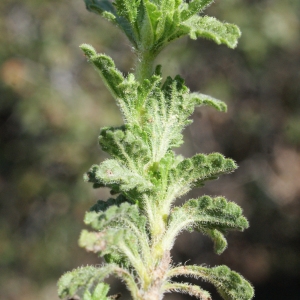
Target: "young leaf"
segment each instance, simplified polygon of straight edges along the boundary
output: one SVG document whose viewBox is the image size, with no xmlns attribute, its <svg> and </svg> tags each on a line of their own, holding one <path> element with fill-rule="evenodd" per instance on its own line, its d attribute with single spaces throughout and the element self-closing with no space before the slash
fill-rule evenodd
<svg viewBox="0 0 300 300">
<path fill-rule="evenodd" d="M 102 128 L 100 134 L 99 139 L 99 143 L 102 149 L 120 162 L 126 162 L 127 165 L 132 171 L 137 170 L 141 173 L 143 172 L 143 166 L 147 164 L 151 159 L 151 153 L 149 147 L 147 143 L 147 136 L 141 132 L 137 128 L 130 126 L 123 126 L 118 128 L 108 127 Z"/>
<path fill-rule="evenodd" d="M 201 230 L 198 229 L 198 231 L 200 231 L 211 238 L 214 244 L 214 250 L 216 254 L 222 254 L 225 250 L 227 247 L 227 241 L 223 233 L 220 231 L 216 229 L 209 229 L 201 228 Z"/>
<path fill-rule="evenodd" d="M 112 4 L 111 1 L 107 0 L 85 0 L 86 8 L 90 11 L 98 14 L 104 17 L 110 16 L 109 20 L 114 20 L 116 17 L 116 13 L 115 9 Z"/>
<path fill-rule="evenodd" d="M 222 155 L 218 153 L 213 153 L 208 155 L 198 154 L 192 157 L 183 160 L 171 169 L 169 175 L 169 183 L 168 194 L 174 198 L 178 197 L 186 193 L 194 187 L 199 187 L 203 186 L 205 181 L 210 180 L 216 179 L 222 174 L 226 174 L 234 171 L 237 167 L 234 161 L 231 159 L 226 158 Z"/>
<path fill-rule="evenodd" d="M 84 248 L 88 251 L 92 252 L 97 253 L 101 256 L 109 255 L 113 254 L 118 256 L 119 263 L 122 263 L 122 268 L 125 261 L 125 267 L 130 265 L 134 268 L 141 280 L 145 280 L 148 276 L 147 274 L 148 272 L 143 262 L 149 258 L 145 256 L 149 253 L 142 252 L 145 248 L 141 249 L 140 244 L 143 244 L 144 241 L 139 241 L 138 238 L 130 228 L 109 228 L 100 232 L 89 232 L 86 230 L 82 230 L 79 241 L 79 245 Z"/>
<path fill-rule="evenodd" d="M 225 233 L 230 230 L 237 230 L 242 231 L 249 226 L 248 222 L 242 214 L 241 208 L 235 203 L 226 201 L 226 199 L 222 197 L 213 198 L 208 196 L 203 196 L 199 198 L 187 201 L 183 206 L 174 208 L 170 216 L 168 228 L 163 243 L 164 247 L 170 248 L 172 246 L 176 236 L 184 229 L 195 230 L 199 231 L 211 237 L 214 242 L 215 248 L 215 252 L 220 255 L 225 249 L 227 245 L 227 242 L 224 236 Z"/>
<path fill-rule="evenodd" d="M 100 75 L 106 85 L 113 95 L 117 98 L 121 96 L 120 90 L 118 89 L 118 85 L 124 81 L 124 78 L 120 71 L 117 70 L 113 61 L 110 57 L 102 54 L 97 54 L 95 50 L 92 46 L 83 43 L 80 47 L 88 58 L 89 62 L 91 62 Z"/>
<path fill-rule="evenodd" d="M 154 4 L 149 0 L 144 0 L 141 2 L 140 11 L 140 28 L 139 33 L 140 35 L 139 40 L 139 44 L 137 50 L 140 51 L 150 51 L 152 48 L 155 42 L 155 32 L 158 20 L 159 20 L 161 16 L 161 12 L 160 12 L 155 4 Z"/>
<path fill-rule="evenodd" d="M 71 297 L 82 290 L 87 291 L 91 290 L 95 284 L 101 281 L 107 277 L 112 273 L 113 273 L 120 268 L 115 265 L 105 265 L 100 268 L 92 267 L 94 266 L 81 267 L 70 272 L 66 273 L 59 279 L 58 286 L 58 293 L 60 298 Z M 106 293 L 107 286 L 105 290 L 104 288 L 102 296 L 106 296 L 107 292 Z"/>
<path fill-rule="evenodd" d="M 192 16 L 202 11 L 210 5 L 213 1 L 214 0 L 194 0 L 189 2 L 187 8 L 183 10 L 182 11 L 180 17 L 181 15 L 181 21 L 185 21 L 186 20 Z"/>
<path fill-rule="evenodd" d="M 236 48 L 238 38 L 241 36 L 241 32 L 237 26 L 233 24 L 225 23 L 219 21 L 212 17 L 205 16 L 203 17 L 198 16 L 194 16 L 182 23 L 189 28 L 189 34 L 192 39 L 195 39 L 199 37 L 207 38 L 212 40 L 218 44 L 224 44 L 231 48 Z"/>
<path fill-rule="evenodd" d="M 241 275 L 235 272 L 230 270 L 227 266 L 220 266 L 212 268 L 207 268 L 199 266 L 191 265 L 193 266 L 185 266 L 187 265 L 171 269 L 168 274 L 168 277 L 181 276 L 189 276 L 193 277 L 200 278 L 213 284 L 216 288 L 220 295 L 226 300 L 249 300 L 253 298 L 254 294 L 253 288 L 249 282 L 244 279 Z"/>
<path fill-rule="evenodd" d="M 124 17 L 132 24 L 134 23 L 137 17 L 139 5 L 140 5 L 141 0 L 115 0 L 114 4 L 117 9 L 118 13 L 119 16 L 123 16 Z"/>
<path fill-rule="evenodd" d="M 138 254 L 138 247 L 137 240 L 133 233 L 129 229 L 114 228 L 110 228 L 101 232 L 90 232 L 86 230 L 82 230 L 79 241 L 79 245 L 87 250 L 87 251 L 97 253 L 101 256 L 111 253 L 115 252 L 126 255 L 130 252 L 134 254 Z"/>
<path fill-rule="evenodd" d="M 100 15 L 108 20 L 112 22 L 119 27 L 123 31 L 134 46 L 136 46 L 135 34 L 133 29 L 128 19 L 127 19 L 117 12 L 112 3 L 110 0 L 84 0 L 86 4 L 87 9 L 90 11 Z"/>
<path fill-rule="evenodd" d="M 107 284 L 100 282 L 102 283 L 97 284 L 92 294 L 89 290 L 84 291 L 83 300 L 109 300 L 110 298 L 106 296 L 109 290 L 109 286 Z"/>
<path fill-rule="evenodd" d="M 93 205 L 90 209 L 91 212 L 105 212 L 109 207 L 114 206 L 119 206 L 123 203 L 124 203 L 128 202 L 128 199 L 122 195 L 120 195 L 116 198 L 109 198 L 109 199 L 105 201 L 102 200 L 98 200 L 96 204 Z"/>
<path fill-rule="evenodd" d="M 190 283 L 167 282 L 163 287 L 163 288 L 166 293 L 174 291 L 175 292 L 177 292 L 185 294 L 190 294 L 188 295 L 193 296 L 201 300 L 212 300 L 212 299 L 209 293 L 198 286 L 189 284 Z"/>
<path fill-rule="evenodd" d="M 95 212 L 96 211 L 87 212 L 84 219 L 85 224 L 90 226 L 94 229 L 101 231 L 107 228 L 113 227 L 120 228 L 124 226 L 129 228 L 134 229 L 135 233 L 139 235 L 143 233 L 146 234 L 145 227 L 146 223 L 145 216 L 141 215 L 137 206 L 138 205 L 132 205 L 125 202 L 119 206 L 115 205 L 108 207 L 105 211 Z"/>
<path fill-rule="evenodd" d="M 97 289 L 97 284 L 112 274 L 121 279 L 125 282 L 133 297 L 136 297 L 138 294 L 138 288 L 134 280 L 134 277 L 126 270 L 120 267 L 115 264 L 107 264 L 100 267 L 89 266 L 83 267 L 78 268 L 70 272 L 65 273 L 58 281 L 58 293 L 60 298 L 62 299 L 67 297 L 70 298 L 74 296 L 78 293 L 83 293 L 87 290 L 94 294 L 95 288 L 95 284 Z M 106 296 L 107 285 L 105 284 L 99 287 L 97 293 L 101 291 L 105 293 L 101 295 Z"/>
<path fill-rule="evenodd" d="M 227 106 L 223 101 L 219 100 L 207 95 L 199 93 L 194 92 L 189 94 L 190 101 L 192 101 L 196 104 L 195 105 L 201 106 L 204 105 L 213 107 L 219 111 L 224 112 L 228 111 L 227 110 Z"/>
<path fill-rule="evenodd" d="M 152 184 L 146 179 L 136 172 L 130 170 L 125 166 L 122 165 L 117 161 L 113 159 L 110 159 L 105 161 L 99 165 L 93 165 L 89 171 L 85 175 L 85 181 L 92 182 L 97 185 L 110 187 L 113 189 L 120 189 L 123 191 L 128 191 L 136 189 L 141 192 L 148 190 L 152 188 Z"/>
</svg>

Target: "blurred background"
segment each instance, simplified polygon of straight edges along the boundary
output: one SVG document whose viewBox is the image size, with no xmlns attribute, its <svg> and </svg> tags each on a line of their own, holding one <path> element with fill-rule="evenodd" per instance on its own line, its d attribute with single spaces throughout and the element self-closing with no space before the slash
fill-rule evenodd
<svg viewBox="0 0 300 300">
<path fill-rule="evenodd" d="M 56 281 L 65 272 L 81 265 L 100 263 L 97 258 L 78 247 L 77 242 L 83 223 L 84 212 L 98 199 L 108 198 L 107 189 L 93 190 L 91 185 L 83 182 L 82 176 L 92 164 L 99 163 L 107 157 L 97 146 L 97 137 L 101 126 L 119 126 L 122 121 L 118 108 L 92 67 L 87 63 L 78 46 L 82 43 L 92 44 L 98 51 L 112 56 L 119 69 L 124 72 L 132 71 L 135 58 L 126 39 L 110 24 L 87 11 L 82 0 L 63 1 L 53 0 L 1 0 L 0 5 L 0 243 L 0 300 L 57 300 Z M 252 226 L 243 233 L 232 233 L 228 236 L 229 248 L 220 256 L 213 253 L 211 242 L 200 234 L 181 233 L 172 254 L 174 262 L 214 265 L 225 264 L 244 275 L 255 287 L 257 300 L 300 299 L 300 61 L 300 0 L 217 0 L 206 12 L 222 20 L 238 24 L 243 34 L 237 49 L 232 50 L 209 41 L 181 39 L 159 55 L 158 63 L 162 63 L 164 75 L 182 74 L 192 91 L 202 91 L 228 103 L 228 113 L 222 114 L 208 108 L 197 108 L 193 116 L 194 123 L 185 130 L 185 145 L 175 151 L 188 157 L 198 153 L 220 152 L 236 160 L 240 168 L 235 173 L 208 184 L 203 189 L 192 191 L 186 198 L 197 197 L 203 194 L 223 195 L 242 206 Z M 123 291 L 123 299 L 130 299 L 119 282 L 110 279 L 114 291 Z M 173 294 L 165 297 L 170 300 L 193 299 L 185 295 Z M 214 300 L 220 299 L 211 285 L 202 284 L 211 291 Z"/>
</svg>

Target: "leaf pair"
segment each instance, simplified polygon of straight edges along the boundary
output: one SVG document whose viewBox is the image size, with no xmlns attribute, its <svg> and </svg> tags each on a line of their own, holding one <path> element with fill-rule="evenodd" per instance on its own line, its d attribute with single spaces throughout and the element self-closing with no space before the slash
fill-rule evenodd
<svg viewBox="0 0 300 300">
<path fill-rule="evenodd" d="M 125 78 L 116 68 L 112 59 L 107 56 L 101 54 L 97 54 L 93 47 L 85 44 L 80 47 L 94 66 L 115 98 L 123 114 L 126 123 L 126 127 L 113 129 L 104 128 L 101 132 L 99 141 L 103 149 L 117 159 L 123 160 L 131 170 L 136 169 L 140 158 L 144 157 L 143 164 L 151 163 L 160 161 L 171 148 L 180 146 L 183 141 L 181 131 L 191 122 L 188 118 L 193 113 L 195 106 L 202 105 L 208 105 L 213 107 L 220 111 L 226 111 L 226 106 L 224 102 L 203 94 L 197 93 L 190 93 L 183 80 L 179 75 L 173 79 L 169 76 L 163 84 L 159 66 L 156 70 L 152 77 L 141 82 L 136 81 L 134 75 L 130 74 Z M 142 150 L 140 153 L 134 152 L 138 149 Z M 130 147 L 131 142 L 133 146 Z"/>
<path fill-rule="evenodd" d="M 162 287 L 162 293 L 166 293 L 174 291 L 182 293 L 187 293 L 201 300 L 211 300 L 210 294 L 195 284 L 173 282 L 169 279 L 179 276 L 192 277 L 212 283 L 217 289 L 220 295 L 226 300 L 248 300 L 253 298 L 254 294 L 253 287 L 239 274 L 231 270 L 226 266 L 220 266 L 212 268 L 208 268 L 194 265 L 186 265 L 173 268 L 169 270 L 166 276 L 166 281 Z M 108 287 L 106 283 L 99 283 L 112 273 L 125 281 L 130 288 L 133 295 L 138 296 L 137 287 L 132 275 L 125 270 L 113 264 L 109 264 L 101 267 L 95 267 L 89 266 L 76 269 L 63 275 L 60 279 L 58 284 L 59 288 L 59 296 L 62 298 L 67 296 L 71 297 L 78 293 L 83 293 L 83 300 L 104 300 L 113 299 L 112 296 L 107 297 Z"/>
<path fill-rule="evenodd" d="M 122 29 L 138 52 L 142 52 L 147 51 L 153 55 L 157 55 L 168 43 L 175 39 L 188 35 L 193 39 L 200 37 L 211 39 L 218 44 L 224 44 L 231 48 L 235 47 L 240 34 L 238 27 L 232 24 L 224 23 L 210 17 L 202 17 L 197 15 L 213 2 L 213 0 L 194 0 L 187 3 L 183 0 L 162 0 L 158 1 L 144 0 L 116 0 L 112 3 L 108 0 L 85 0 L 86 5 L 88 10 L 99 14 L 115 24 Z"/>
</svg>

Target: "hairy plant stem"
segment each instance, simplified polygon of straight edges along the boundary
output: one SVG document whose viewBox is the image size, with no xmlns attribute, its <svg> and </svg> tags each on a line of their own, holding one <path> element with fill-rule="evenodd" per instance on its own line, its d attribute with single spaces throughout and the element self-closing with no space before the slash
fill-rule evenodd
<svg viewBox="0 0 300 300">
<path fill-rule="evenodd" d="M 164 255 L 163 256 L 159 262 L 158 262 L 153 270 L 151 270 L 151 284 L 148 289 L 144 290 L 141 291 L 141 296 L 140 300 L 161 300 L 163 297 L 163 293 L 162 288 L 165 282 L 167 273 L 168 273 L 171 260 L 169 251 L 165 251 Z"/>
<path fill-rule="evenodd" d="M 151 284 L 144 289 L 141 290 L 141 300 L 161 300 L 163 294 L 161 291 L 162 286 L 164 282 L 164 279 L 169 268 L 170 262 L 170 252 L 166 250 L 163 254 L 158 248 L 160 248 L 160 238 L 165 229 L 164 222 L 157 221 L 164 218 L 157 213 L 157 207 L 153 207 L 154 204 L 148 206 L 147 211 L 147 215 L 155 215 L 156 222 L 150 223 L 150 230 L 152 238 L 151 256 L 152 256 L 154 264 L 152 265 L 151 270 L 150 281 L 147 282 Z M 141 51 L 137 53 L 136 69 L 135 72 L 136 78 L 140 83 L 145 79 L 149 79 L 152 75 L 155 56 L 149 51 Z"/>
<path fill-rule="evenodd" d="M 151 77 L 153 71 L 153 67 L 155 56 L 148 50 L 144 50 L 146 51 L 140 51 L 137 53 L 136 66 L 135 73 L 136 79 L 140 82 L 144 81 L 143 80 Z"/>
</svg>

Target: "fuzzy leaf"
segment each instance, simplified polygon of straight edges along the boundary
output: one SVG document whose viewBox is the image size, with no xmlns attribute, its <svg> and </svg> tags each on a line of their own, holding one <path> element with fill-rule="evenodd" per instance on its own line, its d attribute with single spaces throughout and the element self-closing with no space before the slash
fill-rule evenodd
<svg viewBox="0 0 300 300">
<path fill-rule="evenodd" d="M 107 297 L 107 294 L 109 290 L 109 285 L 101 282 L 102 283 L 97 284 L 92 294 L 89 290 L 84 291 L 83 300 L 108 300 L 111 298 Z"/>
<path fill-rule="evenodd" d="M 190 295 L 191 296 L 193 296 L 201 300 L 212 300 L 212 299 L 209 293 L 198 286 L 189 284 L 190 283 L 167 282 L 163 287 L 166 292 L 172 292 L 172 291 Z"/>
<path fill-rule="evenodd" d="M 112 15 L 112 19 L 115 19 L 116 15 L 116 12 L 114 7 L 111 2 L 112 1 L 106 0 L 84 0 L 86 5 L 87 10 L 98 14 L 104 17 L 105 17 L 108 13 Z"/>
<path fill-rule="evenodd" d="M 199 187 L 203 186 L 205 181 L 210 180 L 217 179 L 220 175 L 229 173 L 235 170 L 237 166 L 233 160 L 225 158 L 224 156 L 218 153 L 213 153 L 208 155 L 202 154 L 198 154 L 192 157 L 183 160 L 170 171 L 169 178 L 169 194 L 175 196 L 173 197 L 178 197 L 186 193 L 194 187 Z"/>
<path fill-rule="evenodd" d="M 181 1 L 175 0 L 149 1 L 151 0 L 115 0 L 115 8 L 109 0 L 85 0 L 87 9 L 100 15 L 113 22 L 123 30 L 137 51 L 150 51 L 155 55 L 159 53 L 168 43 L 175 39 L 188 35 L 193 39 L 200 37 L 207 38 L 213 40 L 218 44 L 224 44 L 231 48 L 235 47 L 241 34 L 237 26 L 219 21 L 214 18 L 205 16 L 201 17 L 197 14 L 201 12 L 211 4 L 213 0 L 194 0 L 187 3 Z"/>
<path fill-rule="evenodd" d="M 183 206 L 174 208 L 170 216 L 168 229 L 164 243 L 165 247 L 170 248 L 174 241 L 176 236 L 184 229 L 197 230 L 211 237 L 214 243 L 216 253 L 220 254 L 227 248 L 227 242 L 224 236 L 225 233 L 230 230 L 237 230 L 242 231 L 249 226 L 248 222 L 242 214 L 242 209 L 235 203 L 226 201 L 226 199 L 222 197 L 213 198 L 208 196 L 203 196 L 197 199 L 192 199 L 186 202 Z"/>
<path fill-rule="evenodd" d="M 162 0 L 159 4 L 159 8 L 163 17 L 159 18 L 158 23 L 156 29 L 156 43 L 155 48 L 159 48 L 157 46 L 159 40 L 162 39 L 166 40 L 166 36 L 167 37 L 173 33 L 176 29 L 180 22 L 180 12 L 179 7 L 181 3 L 180 2 L 182 1 L 166 0 Z"/>
<path fill-rule="evenodd" d="M 184 265 L 170 270 L 168 275 L 169 277 L 180 276 L 190 276 L 202 279 L 211 283 L 215 286 L 217 290 L 224 300 L 250 300 L 254 297 L 254 292 L 253 288 L 250 283 L 246 280 L 238 273 L 230 270 L 227 266 L 220 266 L 212 268 L 207 268 L 195 265 L 191 266 Z"/>
<path fill-rule="evenodd" d="M 105 212 L 109 207 L 114 206 L 119 206 L 123 203 L 124 203 L 128 202 L 128 198 L 127 200 L 123 195 L 120 195 L 116 198 L 109 198 L 109 199 L 105 201 L 101 200 L 98 200 L 96 204 L 93 205 L 90 209 L 91 212 Z"/>
<path fill-rule="evenodd" d="M 132 170 L 138 170 L 141 174 L 143 171 L 143 166 L 147 164 L 151 160 L 151 155 L 149 147 L 147 143 L 147 136 L 137 129 L 127 126 L 123 126 L 118 128 L 106 127 L 101 129 L 99 139 L 99 143 L 103 151 L 107 152 L 114 158 L 121 162 L 126 162 L 127 166 Z"/>
<path fill-rule="evenodd" d="M 90 63 L 92 63 L 95 68 L 98 72 L 106 85 L 111 92 L 116 98 L 121 96 L 118 86 L 120 84 L 124 81 L 124 78 L 120 71 L 117 70 L 113 61 L 110 57 L 102 54 L 97 54 L 95 50 L 92 46 L 83 43 L 80 47 L 83 51 L 87 57 Z"/>
<path fill-rule="evenodd" d="M 134 23 L 137 17 L 138 10 L 141 0 L 115 0 L 114 4 L 117 9 L 119 15 L 124 17 L 132 24 Z"/>
<path fill-rule="evenodd" d="M 149 246 L 145 248 L 145 243 L 149 242 L 140 233 L 138 237 L 129 226 L 122 228 L 109 228 L 99 232 L 90 232 L 84 229 L 81 233 L 79 241 L 79 245 L 88 251 L 96 253 L 101 256 L 104 256 L 107 262 L 112 262 L 127 268 L 134 268 L 141 277 L 148 271 L 145 268 L 143 260 L 145 255 L 149 256 Z"/>
<path fill-rule="evenodd" d="M 189 214 L 194 218 L 197 223 L 197 227 L 201 230 L 201 228 L 217 229 L 223 232 L 225 232 L 232 229 L 242 231 L 250 226 L 247 221 L 242 214 L 242 209 L 236 203 L 227 201 L 224 197 L 217 197 L 213 198 L 209 196 L 203 196 L 199 198 L 187 201 L 182 207 L 186 210 L 187 214 Z"/>
<path fill-rule="evenodd" d="M 99 296 L 102 291 L 102 297 L 106 296 L 107 284 L 103 283 L 99 285 L 98 284 L 110 275 L 112 274 L 121 279 L 124 280 L 128 288 L 131 292 L 134 297 L 138 294 L 138 289 L 134 280 L 133 276 L 126 270 L 120 267 L 115 264 L 107 264 L 100 267 L 89 266 L 83 267 L 78 268 L 70 272 L 65 273 L 58 281 L 58 293 L 60 298 L 71 298 L 77 294 L 81 294 L 89 291 L 91 295 Z M 113 296 L 109 296 L 108 299 L 112 299 Z M 99 298 L 94 299 L 98 300 Z"/>
<path fill-rule="evenodd" d="M 185 96 L 188 94 L 188 90 L 184 83 L 183 79 L 179 76 L 177 76 L 173 79 L 168 77 L 163 85 L 160 89 L 156 88 L 150 96 L 145 100 L 145 110 L 144 119 L 147 120 L 144 129 L 149 138 L 149 142 L 152 152 L 152 161 L 156 162 L 160 161 L 169 150 L 173 147 L 179 147 L 182 143 L 182 136 L 181 132 L 185 126 L 191 123 L 191 121 L 187 119 L 194 110 L 194 106 L 187 101 L 185 102 Z"/>
<path fill-rule="evenodd" d="M 92 290 L 94 285 L 99 282 L 103 280 L 116 270 L 118 267 L 115 265 L 109 264 L 111 265 L 106 265 L 100 268 L 92 267 L 94 266 L 81 267 L 74 270 L 66 273 L 59 279 L 58 284 L 58 293 L 60 298 L 72 297 L 78 292 L 82 291 L 87 291 Z M 103 292 L 102 296 L 106 296 L 109 287 L 105 284 L 103 284 Z"/>
<path fill-rule="evenodd" d="M 101 232 L 90 232 L 86 230 L 82 230 L 79 241 L 79 245 L 87 250 L 87 251 L 97 253 L 102 256 L 108 254 L 116 252 L 117 253 L 126 255 L 130 252 L 137 254 L 138 252 L 138 242 L 135 236 L 130 230 L 126 229 L 120 229 L 110 228 L 106 230 Z"/>
<path fill-rule="evenodd" d="M 151 189 L 152 184 L 139 174 L 129 170 L 128 168 L 122 165 L 117 161 L 113 159 L 110 159 L 105 161 L 99 165 L 93 165 L 90 170 L 86 173 L 84 177 L 85 181 L 92 182 L 97 185 L 107 186 L 117 190 L 128 191 L 136 189 L 138 192 L 142 192 Z"/>
<path fill-rule="evenodd" d="M 213 1 L 214 0 L 194 0 L 189 2 L 187 8 L 181 11 L 181 20 L 184 21 L 208 7 Z"/>
<path fill-rule="evenodd" d="M 108 20 L 112 22 L 119 27 L 123 31 L 135 47 L 136 45 L 135 34 L 132 27 L 130 23 L 130 20 L 125 17 L 123 17 L 122 12 L 125 13 L 122 11 L 116 11 L 115 7 L 113 6 L 111 1 L 107 0 L 84 0 L 86 4 L 86 8 L 90 11 L 100 15 Z M 134 13 L 130 12 L 130 16 L 134 18 Z M 132 2 L 130 1 L 132 0 L 126 2 Z"/>
<path fill-rule="evenodd" d="M 140 14 L 139 24 L 136 25 L 141 29 L 139 30 L 140 34 L 139 42 L 140 46 L 138 48 L 139 51 L 149 51 L 153 46 L 155 42 L 155 31 L 157 24 L 158 21 L 161 16 L 161 12 L 158 10 L 157 6 L 150 1 L 148 0 L 143 0 L 141 5 L 139 14 Z"/>
<path fill-rule="evenodd" d="M 115 227 L 130 226 L 130 225 L 135 226 L 138 232 L 145 232 L 145 227 L 146 221 L 144 216 L 140 214 L 139 210 L 137 205 L 131 205 L 128 203 L 123 203 L 119 206 L 115 205 L 111 206 L 102 212 L 97 212 L 93 211 L 91 212 L 87 212 L 84 219 L 85 224 L 90 226 L 94 229 L 101 231 L 107 228 L 111 227 Z"/>
<path fill-rule="evenodd" d="M 201 228 L 201 230 L 200 231 L 209 236 L 213 241 L 214 245 L 214 249 L 215 253 L 220 254 L 224 252 L 226 250 L 227 246 L 227 241 L 223 233 L 216 229 L 207 229 Z M 199 231 L 199 228 L 198 229 Z"/>
<path fill-rule="evenodd" d="M 135 80 L 135 76 L 131 73 L 125 78 L 122 74 L 116 67 L 112 59 L 108 56 L 101 54 L 97 54 L 95 50 L 91 45 L 83 44 L 81 47 L 88 59 L 93 65 L 116 100 L 118 105 L 119 105 L 124 116 L 126 122 L 132 125 L 142 125 L 137 122 L 141 119 L 145 108 L 143 106 L 146 100 L 153 91 L 153 90 L 158 88 L 161 81 L 161 76 L 155 73 L 150 79 L 146 79 L 141 83 Z"/>
<path fill-rule="evenodd" d="M 231 48 L 236 48 L 238 38 L 241 36 L 241 32 L 237 26 L 233 24 L 225 23 L 219 21 L 212 17 L 205 16 L 203 17 L 197 16 L 193 16 L 193 17 L 184 22 L 183 25 L 189 27 L 189 34 L 192 39 L 195 39 L 199 37 L 207 38 L 212 40 L 218 44 L 224 44 Z"/>
<path fill-rule="evenodd" d="M 213 107 L 219 111 L 224 112 L 228 111 L 227 110 L 227 106 L 223 101 L 219 100 L 207 95 L 199 93 L 190 93 L 189 95 L 190 101 L 192 101 L 197 105 L 201 106 L 204 105 Z"/>
<path fill-rule="evenodd" d="M 113 205 L 106 207 L 101 206 L 105 209 L 97 212 L 95 211 L 87 212 L 85 216 L 84 223 L 101 232 L 97 233 L 83 232 L 80 241 L 81 246 L 85 247 L 90 251 L 99 252 L 104 255 L 106 260 L 118 263 L 119 261 L 123 265 L 127 265 L 126 260 L 124 255 L 129 251 L 136 255 L 139 251 L 144 256 L 149 256 L 149 238 L 146 229 L 146 217 L 142 215 L 136 204 L 132 205 L 126 202 L 124 202 L 119 205 Z M 107 238 L 114 238 L 111 240 L 107 240 Z M 113 236 L 109 235 L 112 231 Z"/>
</svg>

